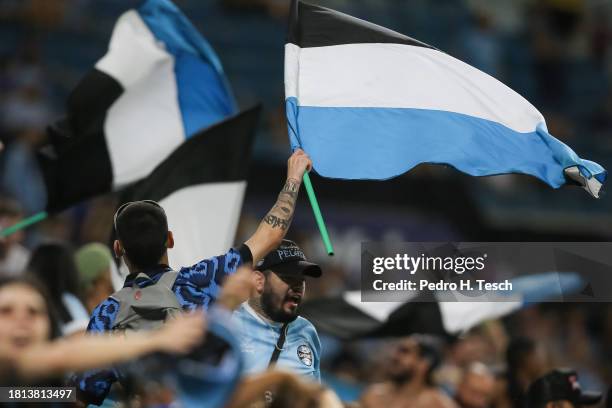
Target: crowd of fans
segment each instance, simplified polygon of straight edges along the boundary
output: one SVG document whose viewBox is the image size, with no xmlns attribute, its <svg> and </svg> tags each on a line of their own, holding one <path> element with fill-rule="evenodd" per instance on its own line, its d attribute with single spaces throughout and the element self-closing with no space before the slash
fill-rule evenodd
<svg viewBox="0 0 612 408">
<path fill-rule="evenodd" d="M 552 304 L 531 307 L 503 320 L 490 322 L 447 342 L 425 337 L 341 343 L 323 334 L 322 378 L 345 400 L 360 401 L 363 407 L 402 406 L 522 407 L 545 392 L 536 380 L 557 367 L 571 367 L 578 373 L 554 372 L 544 384 L 562 384 L 565 378 L 579 377 L 582 388 L 605 391 L 612 380 L 612 306 L 607 304 Z M 543 110 L 552 134 L 609 168 L 612 148 L 612 55 L 611 5 L 607 1 L 567 0 L 519 0 L 413 1 L 410 6 L 397 2 L 331 0 L 320 3 L 381 23 L 430 43 L 503 80 Z M 202 340 L 206 328 L 201 319 L 191 316 L 167 326 L 156 335 L 137 338 L 127 347 L 125 339 L 113 338 L 106 345 L 82 336 L 94 308 L 113 292 L 113 258 L 108 246 L 116 200 L 111 196 L 93 200 L 0 240 L 0 377 L 5 385 L 18 376 L 27 384 L 61 385 L 69 372 L 125 361 L 157 351 L 182 354 Z M 93 20 L 94 1 L 4 1 L 0 2 L 0 227 L 4 228 L 44 208 L 45 193 L 36 164 L 34 150 L 44 137 L 44 128 L 60 115 L 66 93 L 103 52 L 116 14 L 108 17 L 105 30 L 86 23 Z M 195 22 L 218 50 L 240 101 L 248 102 L 255 93 L 267 103 L 264 130 L 258 139 L 260 160 L 285 160 L 287 144 L 282 108 L 282 44 L 260 45 L 279 48 L 271 51 L 278 71 L 261 73 L 248 71 L 254 60 L 226 57 L 243 51 L 224 40 L 224 32 L 211 30 L 206 19 Z M 298 212 L 291 235 L 324 268 L 324 278 L 308 286 L 307 297 L 335 294 L 359 283 L 359 242 L 372 238 L 419 240 L 422 227 L 411 235 L 401 228 L 373 232 L 356 228 L 357 220 L 372 219 L 372 206 L 355 209 L 355 225 L 347 226 L 329 219 L 339 257 L 327 261 L 312 223 L 299 221 L 310 215 Z M 289 374 L 272 372 L 242 380 L 231 406 L 250 406 L 254 400 L 266 404 L 265 391 L 274 390 L 276 406 L 332 406 L 337 403 L 326 389 L 302 381 Z M 282 39 L 286 2 L 273 0 L 204 2 L 225 21 L 255 15 L 263 28 L 273 26 Z M 259 214 L 256 202 L 264 197 L 248 195 L 236 242 L 241 242 Z M 72 53 L 86 56 L 63 60 L 57 52 L 64 34 L 83 33 L 92 46 L 87 49 L 71 38 Z M 505 194 L 521 187 L 521 183 L 499 182 Z M 198 1 L 177 1 L 187 12 L 198 9 Z M 157 392 L 149 403 L 168 401 L 168 396 Z M 119 1 L 109 3 L 108 7 L 128 7 Z M 261 83 L 261 89 L 248 88 L 252 83 Z M 536 395 L 530 397 L 529 388 L 533 383 Z M 55 42 L 44 38 L 56 33 Z M 423 214 L 399 214 L 417 218 Z M 86 350 L 98 350 L 88 358 Z M 345 198 L 328 196 L 340 203 Z"/>
<path fill-rule="evenodd" d="M 329 367 L 323 382 L 326 388 L 288 373 L 271 369 L 258 375 L 244 375 L 225 402 L 215 406 L 239 407 L 262 406 L 287 407 L 342 407 L 338 395 L 351 407 L 458 407 L 475 408 L 498 407 L 581 407 L 601 402 L 609 361 L 592 361 L 591 346 L 578 340 L 570 341 L 573 356 L 555 357 L 548 342 L 536 340 L 541 336 L 547 336 L 547 319 L 539 315 L 545 311 L 533 307 L 514 320 L 528 325 L 531 337 L 510 336 L 499 321 L 491 321 L 453 340 L 418 334 L 399 339 L 362 341 L 348 344 L 327 362 L 323 353 L 323 366 Z M 84 306 L 113 293 L 109 283 L 113 261 L 105 245 L 87 244 L 74 254 L 62 244 L 43 244 L 35 250 L 26 269 L 17 274 L 0 274 L 0 383 L 4 385 L 59 386 L 67 384 L 67 374 L 94 368 L 103 367 L 145 357 L 155 352 L 184 355 L 212 336 L 207 334 L 207 321 L 214 322 L 215 316 L 205 318 L 200 312 L 184 315 L 151 332 L 139 332 L 129 335 L 87 336 L 80 315 L 88 316 Z M 151 377 L 169 375 L 154 364 L 141 363 L 132 370 L 139 384 L 125 397 L 128 404 L 139 406 L 170 405 L 178 392 L 168 383 L 161 383 L 161 391 L 146 385 Z M 218 300 L 220 304 L 231 308 L 253 294 L 252 268 L 242 268 L 228 279 Z M 569 307 L 568 337 L 579 337 L 584 329 L 574 323 L 573 309 Z M 73 272 L 74 288 L 55 288 L 67 278 L 63 271 Z M 204 390 L 187 397 L 195 400 L 195 406 L 208 397 Z M 36 264 L 43 261 L 48 275 L 42 279 Z M 553 368 L 559 364 L 573 364 L 577 370 Z M 367 359 L 358 358 L 359 353 L 370 353 Z M 588 389 L 597 389 L 600 393 L 587 393 Z M 608 340 L 611 330 L 607 327 L 605 336 Z M 154 374 L 144 374 L 152 366 Z M 612 321 L 609 315 L 605 320 L 609 326 Z M 555 401 L 563 405 L 545 405 Z"/>
</svg>

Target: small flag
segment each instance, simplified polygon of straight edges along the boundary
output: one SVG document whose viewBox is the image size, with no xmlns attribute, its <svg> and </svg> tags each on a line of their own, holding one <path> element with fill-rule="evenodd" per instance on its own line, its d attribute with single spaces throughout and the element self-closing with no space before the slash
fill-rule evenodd
<svg viewBox="0 0 612 408">
<path fill-rule="evenodd" d="M 219 61 L 213 50 L 175 5 L 168 0 L 147 0 L 141 7 L 127 11 L 118 20 L 113 30 L 108 52 L 80 82 L 70 95 L 67 104 L 67 117 L 49 128 L 49 143 L 41 149 L 39 156 L 47 192 L 47 211 L 58 211 L 86 198 L 120 188 L 145 177 L 175 149 L 200 130 L 237 112 L 235 102 Z"/>
<path fill-rule="evenodd" d="M 192 137 L 177 149 L 146 178 L 127 188 L 122 194 L 122 202 L 149 199 L 157 201 L 165 210 L 168 220 L 168 228 L 173 232 L 176 246 L 169 251 L 170 264 L 174 267 L 191 265 L 205 258 L 225 252 L 233 245 L 245 191 L 252 144 L 260 112 L 260 106 L 256 106 L 211 127 Z"/>
<path fill-rule="evenodd" d="M 499 295 L 495 293 L 485 293 L 486 299 L 481 301 L 471 301 L 467 296 L 455 301 L 441 300 L 446 299 L 449 293 L 439 294 L 428 292 L 408 292 L 404 302 L 362 302 L 360 291 L 348 291 L 336 297 L 314 299 L 303 304 L 300 310 L 300 314 L 311 321 L 318 330 L 345 340 L 374 337 L 395 337 L 419 333 L 443 336 L 456 336 L 486 321 L 503 317 L 532 304 L 548 301 L 558 301 L 567 295 L 578 292 L 584 285 L 584 281 L 577 273 L 562 273 L 551 272 L 522 276 L 512 279 L 513 290 L 506 295 Z M 462 296 L 457 293 L 450 293 L 456 299 Z"/>
<path fill-rule="evenodd" d="M 596 198 L 607 173 L 599 164 L 579 158 L 570 148 L 549 134 L 542 114 L 525 99 L 496 79 L 422 42 L 382 27 L 330 9 L 293 0 L 288 39 L 285 49 L 285 77 L 286 111 L 292 148 L 301 147 L 311 156 L 315 170 L 322 176 L 343 179 L 365 179 L 382 180 L 400 175 L 421 163 L 446 164 L 473 176 L 481 176 L 508 173 L 521 173 L 533 175 L 556 189 L 566 183 L 579 184 Z"/>
</svg>

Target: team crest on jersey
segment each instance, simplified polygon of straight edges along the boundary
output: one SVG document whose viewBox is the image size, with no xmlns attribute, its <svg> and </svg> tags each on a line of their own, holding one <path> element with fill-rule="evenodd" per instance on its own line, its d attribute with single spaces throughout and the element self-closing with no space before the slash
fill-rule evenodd
<svg viewBox="0 0 612 408">
<path fill-rule="evenodd" d="M 313 362 L 313 355 L 311 349 L 306 345 L 300 345 L 297 349 L 297 353 L 299 358 L 306 366 L 311 367 Z"/>
</svg>

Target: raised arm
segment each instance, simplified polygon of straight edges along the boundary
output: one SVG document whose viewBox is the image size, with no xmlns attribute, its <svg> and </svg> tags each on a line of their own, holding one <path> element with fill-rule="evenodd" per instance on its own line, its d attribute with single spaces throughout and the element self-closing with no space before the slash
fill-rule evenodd
<svg viewBox="0 0 612 408">
<path fill-rule="evenodd" d="M 287 178 L 284 186 L 280 193 L 276 202 L 272 208 L 263 219 L 255 232 L 246 242 L 253 256 L 253 266 L 274 248 L 278 247 L 285 236 L 292 220 L 294 214 L 295 206 L 302 180 L 303 174 L 311 169 L 312 164 L 310 159 L 302 149 L 297 149 L 291 156 L 288 161 L 288 165 Z"/>
</svg>

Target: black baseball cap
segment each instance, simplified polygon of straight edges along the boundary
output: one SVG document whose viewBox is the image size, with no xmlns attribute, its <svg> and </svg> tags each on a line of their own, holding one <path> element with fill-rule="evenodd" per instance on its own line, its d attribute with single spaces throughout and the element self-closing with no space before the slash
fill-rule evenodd
<svg viewBox="0 0 612 408">
<path fill-rule="evenodd" d="M 578 407 L 597 404 L 602 398 L 602 393 L 598 392 L 588 391 L 583 392 L 578 381 L 578 377 L 576 371 L 569 369 L 555 369 L 532 383 L 529 388 L 527 394 L 527 402 L 529 408 L 534 408 L 542 406 L 549 402 L 565 400 L 571 402 L 574 406 Z"/>
<path fill-rule="evenodd" d="M 295 242 L 284 239 L 279 247 L 267 254 L 256 266 L 256 270 L 262 271 L 269 270 L 282 275 L 295 275 L 299 274 L 317 278 L 321 276 L 322 272 L 320 266 L 316 264 L 307 261 L 303 251 L 299 248 Z"/>
</svg>

